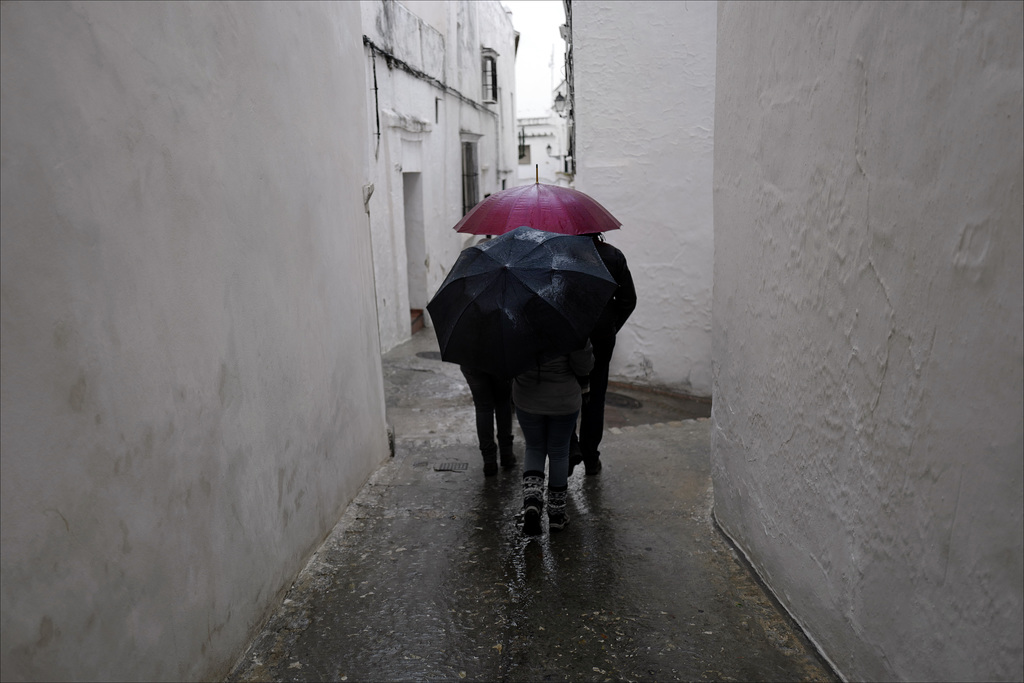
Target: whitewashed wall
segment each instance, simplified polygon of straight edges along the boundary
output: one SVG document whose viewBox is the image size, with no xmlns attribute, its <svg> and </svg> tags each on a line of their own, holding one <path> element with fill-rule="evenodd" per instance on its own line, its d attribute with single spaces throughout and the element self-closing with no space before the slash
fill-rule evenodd
<svg viewBox="0 0 1024 683">
<path fill-rule="evenodd" d="M 222 676 L 373 469 L 387 456 L 382 378 L 374 308 L 368 223 L 360 191 L 366 180 L 365 85 L 358 5 L 346 3 L 129 3 L 5 2 L 0 5 L 2 68 L 2 304 L 0 416 L 2 423 L 2 593 L 2 680 L 212 680 Z"/>
<path fill-rule="evenodd" d="M 517 137 L 521 131 L 525 134 L 525 143 L 529 150 L 529 163 L 518 164 L 516 185 L 529 185 L 538 182 L 568 187 L 571 176 L 566 173 L 564 159 L 568 151 L 567 144 L 567 120 L 550 111 L 546 117 L 522 117 L 517 120 Z"/>
<path fill-rule="evenodd" d="M 715 80 L 716 7 L 714 2 L 624 2 L 597 0 L 572 4 L 575 97 L 577 174 L 574 187 L 596 198 L 624 224 L 621 230 L 607 233 L 608 241 L 621 249 L 627 257 L 638 290 L 638 307 L 618 338 L 610 372 L 619 378 L 701 396 L 711 396 L 711 318 L 713 238 L 712 182 Z"/>
<path fill-rule="evenodd" d="M 852 680 L 1020 680 L 1022 669 L 1022 535 L 1024 353 L 1022 347 L 1024 184 L 1022 133 L 1022 5 L 1018 3 L 815 3 L 763 2 L 721 4 L 716 112 L 713 468 L 716 517 L 842 674 Z"/>
<path fill-rule="evenodd" d="M 438 288 L 466 242 L 466 237 L 451 230 L 462 216 L 462 172 L 461 143 L 464 138 L 477 141 L 480 167 L 479 198 L 515 184 L 516 155 L 514 125 L 514 32 L 509 15 L 497 0 L 484 2 L 431 0 L 404 4 L 377 0 L 362 0 L 362 31 L 373 43 L 423 74 L 418 77 L 366 49 L 365 70 L 368 91 L 370 182 L 375 186 L 369 202 L 373 239 L 374 267 L 382 351 L 386 351 L 411 337 L 409 308 L 421 308 Z M 421 174 L 425 278 L 411 284 L 407 258 L 413 245 L 406 244 L 404 172 Z M 499 98 L 496 104 L 482 104 L 481 50 L 485 46 L 497 51 Z M 475 107 L 452 92 L 480 105 Z M 377 142 L 377 120 L 381 136 Z M 374 94 L 374 67 L 377 90 Z"/>
</svg>

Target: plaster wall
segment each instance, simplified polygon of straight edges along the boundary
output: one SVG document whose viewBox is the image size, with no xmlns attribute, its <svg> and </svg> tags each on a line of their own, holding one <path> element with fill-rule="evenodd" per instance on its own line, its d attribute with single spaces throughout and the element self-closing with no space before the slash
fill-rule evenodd
<svg viewBox="0 0 1024 683">
<path fill-rule="evenodd" d="M 621 379 L 706 397 L 711 395 L 711 312 L 713 245 L 712 183 L 716 46 L 716 4 L 711 2 L 620 2 L 600 0 L 572 5 L 577 170 L 575 188 L 594 197 L 624 224 L 622 228 L 605 236 L 626 255 L 637 288 L 638 306 L 618 337 L 610 372 Z"/>
<path fill-rule="evenodd" d="M 0 599 L 3 680 L 213 680 L 223 675 L 371 472 L 387 457 L 382 374 L 375 318 L 368 224 L 360 190 L 366 179 L 366 96 L 358 5 L 346 3 L 184 3 L 6 2 L 0 4 L 2 71 L 2 178 L 0 388 L 2 587 Z"/>
<path fill-rule="evenodd" d="M 548 116 L 540 117 L 519 118 L 517 123 L 518 131 L 525 133 L 526 144 L 529 149 L 529 163 L 518 164 L 516 184 L 521 186 L 537 182 L 538 174 L 541 183 L 555 185 L 568 186 L 571 176 L 564 172 L 565 165 L 564 158 L 567 153 L 566 137 L 567 121 L 552 112 Z"/>
<path fill-rule="evenodd" d="M 514 89 L 514 32 L 509 15 L 498 2 L 417 2 L 408 4 L 366 0 L 361 3 L 363 35 L 424 75 L 415 75 L 366 48 L 365 73 L 370 94 L 367 110 L 371 128 L 368 145 L 373 192 L 367 204 L 371 219 L 379 330 L 382 351 L 387 351 L 411 337 L 409 308 L 418 308 L 434 294 L 467 242 L 467 236 L 452 231 L 462 214 L 462 140 L 477 143 L 480 198 L 514 184 L 515 153 L 513 97 Z M 403 173 L 421 173 L 425 288 L 410 284 L 407 261 Z M 499 98 L 495 104 L 482 104 L 482 47 L 497 51 Z M 444 17 L 444 30 L 437 29 Z"/>
<path fill-rule="evenodd" d="M 1022 107 L 1022 5 L 1018 3 L 730 3 L 720 3 L 715 156 L 714 389 L 712 460 L 716 518 L 843 676 L 851 680 L 1020 680 L 1022 673 L 1022 533 L 1024 351 L 1022 341 L 1024 158 Z"/>
</svg>

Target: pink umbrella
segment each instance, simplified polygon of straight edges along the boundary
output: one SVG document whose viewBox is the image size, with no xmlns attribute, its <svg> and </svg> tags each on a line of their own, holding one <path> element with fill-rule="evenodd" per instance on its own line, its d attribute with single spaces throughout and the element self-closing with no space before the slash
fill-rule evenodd
<svg viewBox="0 0 1024 683">
<path fill-rule="evenodd" d="M 570 235 L 577 235 L 601 232 L 620 228 L 621 224 L 610 212 L 589 196 L 576 190 L 564 187 L 536 183 L 504 190 L 491 195 L 480 202 L 456 224 L 455 230 L 462 233 L 482 235 L 502 235 L 522 225 L 549 232 Z"/>
</svg>

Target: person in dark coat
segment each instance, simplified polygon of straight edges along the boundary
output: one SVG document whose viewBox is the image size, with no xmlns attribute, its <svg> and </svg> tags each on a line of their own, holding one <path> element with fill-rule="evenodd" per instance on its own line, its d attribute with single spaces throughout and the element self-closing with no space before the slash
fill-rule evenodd
<svg viewBox="0 0 1024 683">
<path fill-rule="evenodd" d="M 605 399 L 608 385 L 610 361 L 612 357 L 617 333 L 629 318 L 637 304 L 637 297 L 632 277 L 625 257 L 621 251 L 605 241 L 600 232 L 587 235 L 592 237 L 602 260 L 619 286 L 602 313 L 591 335 L 591 340 L 595 361 L 590 377 L 589 399 L 581 407 L 579 435 L 573 432 L 569 464 L 569 474 L 582 461 L 587 475 L 596 475 L 602 467 L 598 448 L 603 436 Z"/>
<path fill-rule="evenodd" d="M 483 460 L 484 476 L 494 476 L 498 471 L 498 459 L 499 453 L 501 467 L 507 469 L 515 467 L 517 462 L 513 449 L 512 414 L 512 380 L 461 364 L 460 369 L 470 389 L 474 405 L 478 442 Z M 475 244 L 480 245 L 491 239 L 493 235 L 485 235 L 476 240 Z"/>
<path fill-rule="evenodd" d="M 468 384 L 472 395 L 475 412 L 478 441 L 483 460 L 485 477 L 495 475 L 498 471 L 498 457 L 500 453 L 500 466 L 507 469 L 516 467 L 517 461 L 513 451 L 512 412 L 511 398 L 512 390 L 512 380 L 463 365 L 460 369 Z"/>
</svg>

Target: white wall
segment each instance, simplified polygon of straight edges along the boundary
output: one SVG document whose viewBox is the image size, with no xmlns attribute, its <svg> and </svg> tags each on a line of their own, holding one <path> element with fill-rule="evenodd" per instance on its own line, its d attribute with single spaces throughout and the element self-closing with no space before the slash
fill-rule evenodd
<svg viewBox="0 0 1024 683">
<path fill-rule="evenodd" d="M 542 183 L 567 187 L 571 176 L 565 173 L 565 164 L 564 159 L 567 152 L 567 120 L 552 112 L 548 116 L 519 118 L 517 122 L 517 137 L 521 131 L 525 133 L 525 143 L 529 150 L 529 163 L 518 164 L 516 183 L 519 186 L 533 184 L 538 181 Z"/>
<path fill-rule="evenodd" d="M 374 44 L 424 74 L 417 76 L 365 49 L 365 75 L 369 92 L 368 110 L 371 132 L 369 139 L 370 181 L 375 187 L 369 202 L 382 352 L 388 350 L 411 337 L 409 308 L 432 297 L 466 242 L 466 236 L 451 230 L 462 216 L 462 176 L 461 141 L 465 135 L 477 141 L 480 168 L 479 197 L 500 190 L 502 178 L 512 188 L 517 158 L 514 137 L 514 33 L 510 17 L 498 2 L 427 0 L 407 4 L 365 0 L 361 4 L 363 32 Z M 403 173 L 421 173 L 424 254 L 426 291 L 409 284 Z M 485 46 L 497 51 L 499 102 L 482 105 L 481 50 Z M 378 119 L 380 128 L 380 143 L 376 136 Z M 480 105 L 469 104 L 455 93 Z M 377 91 L 373 92 L 375 66 Z"/>
<path fill-rule="evenodd" d="M 572 4 L 577 168 L 575 187 L 597 199 L 624 224 L 621 230 L 606 234 L 609 242 L 624 250 L 639 294 L 637 309 L 618 337 L 610 372 L 619 378 L 701 396 L 711 395 L 711 316 L 713 237 L 712 182 L 715 79 L 716 5 L 711 2 L 621 2 L 602 0 Z"/>
<path fill-rule="evenodd" d="M 2 68 L 2 390 L 2 497 L 2 674 L 4 680 L 210 680 L 222 676 L 373 469 L 387 456 L 382 378 L 374 310 L 368 227 L 360 190 L 366 179 L 365 86 L 358 6 L 346 3 L 127 3 L 5 2 L 0 5 Z"/>
<path fill-rule="evenodd" d="M 842 674 L 852 680 L 1020 680 L 1022 670 L 1022 485 L 1024 362 L 1022 347 L 1022 236 L 1024 191 L 1021 3 L 764 3 L 723 3 L 720 10 L 716 116 L 713 467 L 716 517 Z"/>
</svg>

